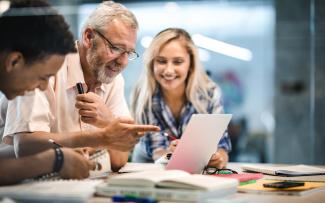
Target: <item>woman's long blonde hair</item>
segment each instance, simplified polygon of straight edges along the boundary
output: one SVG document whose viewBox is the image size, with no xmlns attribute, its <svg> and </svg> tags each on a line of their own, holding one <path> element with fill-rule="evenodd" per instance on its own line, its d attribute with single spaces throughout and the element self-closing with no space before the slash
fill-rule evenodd
<svg viewBox="0 0 325 203">
<path fill-rule="evenodd" d="M 142 72 L 140 77 L 131 96 L 131 112 L 134 118 L 138 123 L 142 123 L 145 113 L 145 108 L 150 112 L 152 108 L 152 97 L 158 84 L 154 78 L 153 67 L 154 61 L 157 56 L 160 52 L 163 47 L 168 43 L 174 40 L 182 40 L 190 56 L 190 67 L 187 80 L 186 89 L 186 97 L 192 104 L 199 113 L 207 113 L 205 107 L 201 104 L 199 100 L 198 95 L 202 96 L 209 100 L 210 98 L 207 91 L 209 83 L 209 79 L 204 71 L 200 62 L 197 49 L 192 40 L 190 36 L 185 30 L 178 28 L 169 28 L 162 31 L 155 36 L 150 45 L 147 49 L 144 54 L 144 63 L 145 67 Z"/>
</svg>

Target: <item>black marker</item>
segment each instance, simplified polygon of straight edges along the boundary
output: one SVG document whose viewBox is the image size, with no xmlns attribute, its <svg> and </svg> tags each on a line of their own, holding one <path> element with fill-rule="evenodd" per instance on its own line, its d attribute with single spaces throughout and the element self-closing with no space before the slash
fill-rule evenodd
<svg viewBox="0 0 325 203">
<path fill-rule="evenodd" d="M 76 84 L 77 88 L 79 94 L 84 94 L 84 91 L 83 86 L 81 82 L 79 82 Z"/>
</svg>

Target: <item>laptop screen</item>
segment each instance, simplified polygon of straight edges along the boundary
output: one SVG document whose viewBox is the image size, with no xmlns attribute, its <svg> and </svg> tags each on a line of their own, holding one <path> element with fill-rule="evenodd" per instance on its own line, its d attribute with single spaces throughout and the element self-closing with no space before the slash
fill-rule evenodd
<svg viewBox="0 0 325 203">
<path fill-rule="evenodd" d="M 230 114 L 193 114 L 173 154 L 166 167 L 167 170 L 177 169 L 186 171 L 190 173 L 201 173 L 209 161 L 212 155 L 217 150 L 218 144 L 226 129 L 231 119 L 232 115 Z"/>
</svg>

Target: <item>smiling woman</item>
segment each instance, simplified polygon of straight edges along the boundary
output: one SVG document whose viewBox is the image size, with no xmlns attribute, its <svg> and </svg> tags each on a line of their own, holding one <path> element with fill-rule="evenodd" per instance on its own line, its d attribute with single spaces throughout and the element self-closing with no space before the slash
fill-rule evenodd
<svg viewBox="0 0 325 203">
<path fill-rule="evenodd" d="M 133 93 L 132 105 L 131 109 L 134 117 L 138 123 L 158 125 L 162 129 L 161 133 L 147 133 L 136 146 L 133 156 L 133 161 L 138 162 L 153 162 L 176 147 L 170 147 L 172 141 L 163 134 L 167 132 L 175 138 L 180 139 L 183 131 L 187 125 L 193 113 L 222 113 L 223 109 L 220 103 L 221 92 L 218 86 L 210 80 L 203 70 L 199 60 L 197 49 L 194 44 L 190 36 L 185 30 L 177 28 L 169 28 L 157 34 L 146 51 L 144 57 L 145 68 L 139 81 Z M 213 154 L 209 164 L 222 169 L 226 164 L 228 160 L 228 153 L 231 149 L 230 140 L 226 132 L 218 144 L 218 150 Z"/>
<path fill-rule="evenodd" d="M 154 61 L 153 69 L 154 73 L 154 76 L 156 80 L 160 85 L 163 90 L 169 91 L 174 91 L 175 93 L 179 92 L 181 96 L 185 94 L 185 81 L 188 75 L 190 64 L 190 58 L 188 53 L 186 49 L 186 42 L 182 40 L 176 40 L 178 41 L 173 40 L 161 48 L 159 54 Z"/>
</svg>

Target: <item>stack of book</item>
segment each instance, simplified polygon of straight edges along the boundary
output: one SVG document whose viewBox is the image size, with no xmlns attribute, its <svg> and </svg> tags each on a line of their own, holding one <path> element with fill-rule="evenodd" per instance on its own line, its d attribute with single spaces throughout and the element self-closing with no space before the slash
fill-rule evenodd
<svg viewBox="0 0 325 203">
<path fill-rule="evenodd" d="M 111 197 L 117 195 L 133 195 L 138 197 L 155 199 L 156 200 L 174 201 L 197 202 L 202 202 L 209 198 L 222 197 L 226 195 L 233 194 L 237 191 L 238 181 L 234 179 L 223 178 L 219 177 L 195 174 L 193 175 L 181 170 L 160 170 L 158 171 L 148 171 L 123 174 L 108 178 L 107 182 L 101 184 L 96 187 L 96 194 L 100 196 L 106 196 Z"/>
</svg>

